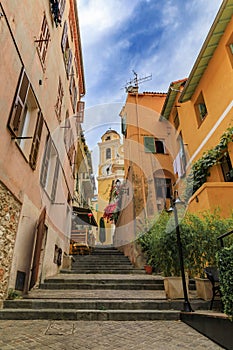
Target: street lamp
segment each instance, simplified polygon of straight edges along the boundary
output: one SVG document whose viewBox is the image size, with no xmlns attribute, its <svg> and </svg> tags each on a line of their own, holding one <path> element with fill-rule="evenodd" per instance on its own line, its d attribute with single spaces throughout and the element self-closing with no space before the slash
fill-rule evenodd
<svg viewBox="0 0 233 350">
<path fill-rule="evenodd" d="M 180 230 L 179 226 L 178 215 L 176 205 L 179 204 L 183 204 L 183 203 L 180 199 L 176 190 L 174 193 L 174 198 L 172 197 L 170 198 L 171 206 L 168 210 L 168 212 L 174 212 L 174 216 L 176 229 L 177 242 L 179 254 L 180 265 L 182 281 L 183 290 L 184 298 L 184 310 L 181 311 L 189 312 L 193 312 L 192 308 L 189 301 L 187 289 L 185 276 L 184 265 L 183 252 L 181 239 L 180 234 Z"/>
</svg>

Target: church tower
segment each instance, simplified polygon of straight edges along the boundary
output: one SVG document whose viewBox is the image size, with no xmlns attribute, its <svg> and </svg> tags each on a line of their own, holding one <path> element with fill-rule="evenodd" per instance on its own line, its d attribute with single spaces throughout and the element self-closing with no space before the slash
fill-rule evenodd
<svg viewBox="0 0 233 350">
<path fill-rule="evenodd" d="M 105 132 L 101 138 L 101 142 L 98 143 L 99 149 L 99 156 L 98 175 L 97 179 L 98 183 L 98 214 L 97 216 L 99 228 L 99 234 L 97 238 L 97 243 L 102 242 L 104 245 L 111 245 L 114 232 L 115 228 L 115 225 L 111 223 L 104 220 L 105 230 L 105 241 L 103 243 L 100 236 L 101 227 L 101 223 L 105 207 L 108 205 L 110 196 L 111 189 L 115 182 L 119 179 L 122 183 L 124 179 L 124 161 L 123 146 L 121 143 L 120 135 L 114 130 L 109 129 L 109 130 Z"/>
</svg>

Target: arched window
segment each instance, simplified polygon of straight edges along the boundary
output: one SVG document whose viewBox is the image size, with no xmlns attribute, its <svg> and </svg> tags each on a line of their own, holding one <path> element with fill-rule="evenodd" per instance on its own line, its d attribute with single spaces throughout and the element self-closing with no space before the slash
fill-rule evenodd
<svg viewBox="0 0 233 350">
<path fill-rule="evenodd" d="M 111 159 L 111 148 L 107 148 L 106 151 L 106 159 Z"/>
</svg>

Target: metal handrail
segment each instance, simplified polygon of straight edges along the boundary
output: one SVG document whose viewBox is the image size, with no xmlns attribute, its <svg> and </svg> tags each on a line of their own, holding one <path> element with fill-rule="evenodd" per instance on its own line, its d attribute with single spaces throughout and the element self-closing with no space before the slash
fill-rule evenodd
<svg viewBox="0 0 233 350">
<path fill-rule="evenodd" d="M 230 231 L 218 237 L 217 236 L 217 240 L 220 240 L 221 247 L 224 247 L 223 238 L 227 237 L 228 236 L 233 233 L 233 230 Z"/>
</svg>

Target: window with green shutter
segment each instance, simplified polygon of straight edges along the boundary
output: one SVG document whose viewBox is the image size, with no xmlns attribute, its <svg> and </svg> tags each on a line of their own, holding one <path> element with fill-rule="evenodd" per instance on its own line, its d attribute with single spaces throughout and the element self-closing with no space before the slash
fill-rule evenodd
<svg viewBox="0 0 233 350">
<path fill-rule="evenodd" d="M 155 141 L 154 137 L 148 136 L 144 136 L 144 144 L 145 152 L 148 153 L 156 153 L 155 142 Z"/>
<path fill-rule="evenodd" d="M 122 116 L 121 123 L 121 130 L 123 135 L 125 136 L 127 132 L 127 131 L 126 116 L 124 116 L 123 118 Z"/>
</svg>

